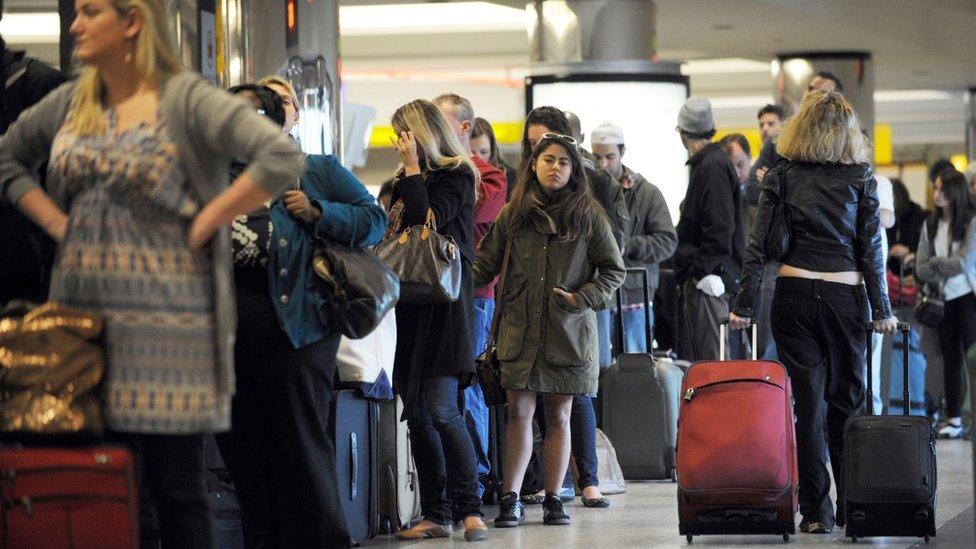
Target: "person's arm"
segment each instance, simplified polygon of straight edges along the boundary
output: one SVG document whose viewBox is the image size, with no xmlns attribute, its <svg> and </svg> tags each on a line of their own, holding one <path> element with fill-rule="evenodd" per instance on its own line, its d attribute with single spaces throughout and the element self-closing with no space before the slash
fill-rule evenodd
<svg viewBox="0 0 976 549">
<path fill-rule="evenodd" d="M 647 263 L 658 263 L 667 259 L 673 254 L 677 246 L 677 235 L 667 205 L 662 193 L 656 186 L 646 183 L 649 202 L 649 208 L 644 219 L 633 219 L 634 227 L 642 226 L 643 234 L 631 236 L 627 242 L 626 251 L 627 258 Z"/>
<path fill-rule="evenodd" d="M 38 188 L 32 188 L 23 195 L 17 204 L 18 208 L 37 225 L 43 229 L 49 236 L 57 242 L 62 242 L 67 226 L 68 217 L 50 198 L 45 192 Z"/>
<path fill-rule="evenodd" d="M 475 207 L 475 223 L 490 223 L 494 221 L 501 209 L 505 205 L 507 193 L 507 181 L 505 176 L 500 170 L 489 164 L 485 163 L 478 166 L 480 173 L 479 193 Z"/>
<path fill-rule="evenodd" d="M 508 238 L 512 238 L 512 234 L 506 234 L 506 230 L 509 226 L 509 207 L 505 205 L 486 235 L 480 240 L 475 260 L 472 264 L 473 287 L 477 289 L 486 286 L 500 273 L 506 243 Z"/>
<path fill-rule="evenodd" d="M 733 189 L 739 184 L 730 178 L 729 174 L 718 166 L 714 166 L 703 175 L 708 183 L 703 186 L 701 202 L 704 211 L 699 214 L 701 221 L 700 231 L 701 235 L 700 243 L 696 250 L 685 257 L 688 264 L 688 275 L 692 278 L 699 279 L 712 274 L 717 274 L 716 271 L 732 253 L 732 241 L 736 225 Z"/>
<path fill-rule="evenodd" d="M 777 169 L 767 174 L 764 178 L 756 216 L 750 231 L 747 246 L 744 253 L 742 274 L 740 287 L 733 303 L 732 312 L 739 317 L 752 319 L 756 317 L 755 303 L 762 284 L 767 255 L 766 245 L 776 214 L 783 198 L 780 194 L 782 173 Z"/>
<path fill-rule="evenodd" d="M 187 125 L 196 140 L 194 146 L 204 155 L 210 153 L 240 158 L 248 162 L 247 168 L 230 186 L 222 190 L 209 202 L 203 206 L 192 224 L 188 241 L 192 249 L 200 249 L 220 227 L 228 225 L 235 216 L 252 211 L 269 198 L 277 195 L 286 188 L 298 182 L 304 162 L 302 154 L 290 139 L 281 134 L 279 127 L 258 113 L 240 98 L 233 96 L 198 78 L 187 87 L 185 100 L 189 104 Z"/>
<path fill-rule="evenodd" d="M 429 172 L 426 178 L 418 174 L 405 177 L 398 181 L 397 186 L 400 198 L 404 206 L 402 222 L 406 226 L 421 225 L 426 222 L 428 209 L 433 212 L 437 225 L 444 226 L 451 222 L 460 212 L 466 201 L 466 195 L 474 195 L 474 176 L 465 164 L 459 169 L 440 169 Z"/>
<path fill-rule="evenodd" d="M 626 273 L 626 269 L 610 225 L 604 220 L 599 218 L 592 223 L 592 232 L 587 243 L 587 252 L 590 263 L 595 266 L 597 273 L 595 278 L 579 287 L 573 294 L 580 309 L 588 309 L 601 310 L 606 308 L 608 300 L 615 290 L 623 284 Z"/>
<path fill-rule="evenodd" d="M 968 226 L 966 232 L 965 239 L 959 251 L 949 256 L 934 257 L 929 260 L 929 264 L 933 270 L 945 277 L 949 277 L 973 271 L 976 267 L 976 223 L 971 221 Z"/>
<path fill-rule="evenodd" d="M 918 280 L 929 283 L 936 284 L 941 283 L 941 276 L 933 267 L 932 260 L 937 259 L 932 252 L 933 245 L 930 241 L 928 233 L 923 226 L 920 235 L 915 261 L 915 275 Z"/>
<path fill-rule="evenodd" d="M 312 227 L 316 235 L 322 236 L 351 247 L 361 248 L 375 245 L 380 241 L 386 229 L 387 217 L 362 183 L 333 157 L 329 158 L 321 157 L 309 157 L 309 172 L 302 182 L 313 206 L 322 213 Z"/>
<path fill-rule="evenodd" d="M 873 320 L 878 321 L 892 317 L 890 304 L 886 289 L 885 270 L 885 259 L 881 248 L 880 219 L 876 179 L 870 176 L 866 178 L 857 208 L 855 243 L 855 255 L 859 268 L 863 275 L 872 310 Z"/>
<path fill-rule="evenodd" d="M 607 174 L 612 205 L 610 216 L 614 239 L 618 247 L 618 251 L 623 251 L 626 246 L 628 237 L 632 232 L 632 227 L 635 222 L 631 217 L 626 202 L 622 186 L 611 176 Z"/>
<path fill-rule="evenodd" d="M 762 178 L 760 174 L 765 174 L 768 170 L 772 168 L 775 158 L 775 144 L 772 139 L 768 139 L 764 144 L 756 161 L 751 168 L 746 186 L 746 198 L 749 204 L 753 206 L 757 206 L 762 189 Z"/>
</svg>

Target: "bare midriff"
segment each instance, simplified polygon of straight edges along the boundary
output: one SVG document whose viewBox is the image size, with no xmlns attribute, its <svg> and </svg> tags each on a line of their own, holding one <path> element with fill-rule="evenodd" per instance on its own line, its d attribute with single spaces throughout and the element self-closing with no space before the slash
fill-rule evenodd
<svg viewBox="0 0 976 549">
<path fill-rule="evenodd" d="M 826 282 L 838 283 L 852 285 L 860 285 L 863 281 L 862 272 L 856 271 L 828 272 L 820 272 L 803 269 L 784 264 L 778 270 L 778 277 L 791 277 L 816 280 L 822 280 Z"/>
</svg>

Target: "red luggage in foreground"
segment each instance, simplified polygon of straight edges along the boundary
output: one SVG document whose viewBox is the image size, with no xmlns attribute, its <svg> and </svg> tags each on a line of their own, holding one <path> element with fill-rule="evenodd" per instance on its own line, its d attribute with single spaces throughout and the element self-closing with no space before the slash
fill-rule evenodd
<svg viewBox="0 0 976 549">
<path fill-rule="evenodd" d="M 774 361 L 737 360 L 733 361 L 700 361 L 691 366 L 684 377 L 678 429 L 677 459 L 679 530 L 691 543 L 693 535 L 714 534 L 779 534 L 786 542 L 795 531 L 794 517 L 797 510 L 798 477 L 791 384 L 784 366 Z"/>
<path fill-rule="evenodd" d="M 138 516 L 136 494 L 136 481 L 131 452 L 118 446 L 86 446 L 75 447 L 0 448 L 0 518 L 0 549 L 58 549 L 70 547 L 76 549 L 125 549 L 138 547 Z"/>
</svg>

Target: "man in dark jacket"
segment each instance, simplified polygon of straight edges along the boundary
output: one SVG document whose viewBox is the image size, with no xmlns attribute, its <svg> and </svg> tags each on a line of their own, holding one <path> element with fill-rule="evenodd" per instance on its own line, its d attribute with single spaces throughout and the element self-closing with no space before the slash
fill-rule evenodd
<svg viewBox="0 0 976 549">
<path fill-rule="evenodd" d="M 678 246 L 674 260 L 675 276 L 682 289 L 688 349 L 691 360 L 719 359 L 719 321 L 728 316 L 730 299 L 738 287 L 745 243 L 744 208 L 741 188 L 734 168 L 719 144 L 710 141 L 716 132 L 710 102 L 704 99 L 692 98 L 686 101 L 679 113 L 677 129 L 683 144 L 691 156 L 687 163 L 690 167 L 690 177 L 677 228 Z"/>
<path fill-rule="evenodd" d="M 29 220 L 15 207 L 0 200 L 0 307 L 15 299 L 42 302 L 47 298 L 51 266 L 53 262 L 55 244 L 40 228 Z M 22 51 L 9 50 L 0 36 L 0 135 L 4 134 L 22 112 L 37 102 L 64 81 L 60 72 L 28 56 Z M 2 0 L 0 0 L 0 17 L 2 17 Z"/>
<path fill-rule="evenodd" d="M 660 190 L 638 173 L 623 165 L 622 159 L 626 152 L 622 128 L 611 122 L 604 122 L 592 132 L 590 142 L 598 166 L 606 171 L 620 182 L 632 222 L 632 229 L 626 240 L 623 257 L 627 268 L 644 268 L 648 276 L 649 296 L 653 296 L 658 285 L 659 275 L 659 263 L 671 257 L 677 245 L 677 237 L 666 202 Z M 637 276 L 626 279 L 624 286 L 623 310 L 624 334 L 627 352 L 647 352 L 644 326 L 645 320 L 643 286 L 643 281 Z M 649 311 L 652 324 L 654 311 Z"/>
</svg>

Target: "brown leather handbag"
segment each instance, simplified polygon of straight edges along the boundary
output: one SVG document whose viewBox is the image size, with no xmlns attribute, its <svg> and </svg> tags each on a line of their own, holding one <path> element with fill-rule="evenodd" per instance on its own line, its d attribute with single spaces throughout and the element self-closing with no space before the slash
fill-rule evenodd
<svg viewBox="0 0 976 549">
<path fill-rule="evenodd" d="M 443 303 L 456 301 L 460 294 L 462 270 L 462 259 L 460 251 L 453 237 L 438 233 L 432 212 L 428 211 L 428 218 L 426 224 L 412 226 L 402 231 L 398 236 L 387 239 L 376 246 L 375 250 L 380 259 L 396 273 L 400 282 L 399 302 L 412 304 Z"/>
<path fill-rule="evenodd" d="M 477 377 L 481 386 L 486 404 L 491 407 L 507 405 L 507 393 L 500 381 L 500 364 L 497 358 L 497 348 L 496 343 L 501 317 L 503 313 L 504 301 L 503 291 L 510 260 L 512 241 L 513 236 L 511 234 L 506 243 L 501 271 L 496 289 L 496 306 L 493 317 L 486 349 L 475 361 Z"/>
<path fill-rule="evenodd" d="M 0 319 L 0 435 L 86 435 L 99 436 L 105 431 L 99 391 L 105 368 L 105 361 L 101 340 L 104 322 L 100 316 L 81 310 L 48 303 L 32 309 L 21 317 L 13 316 Z"/>
</svg>

